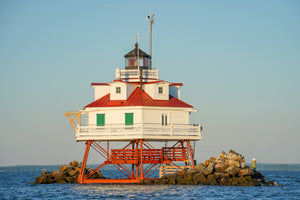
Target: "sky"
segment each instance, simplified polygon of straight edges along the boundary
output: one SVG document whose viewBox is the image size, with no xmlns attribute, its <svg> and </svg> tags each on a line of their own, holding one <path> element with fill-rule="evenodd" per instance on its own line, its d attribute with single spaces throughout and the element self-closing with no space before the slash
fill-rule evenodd
<svg viewBox="0 0 300 200">
<path fill-rule="evenodd" d="M 0 166 L 21 165 L 60 164 L 75 160 L 82 161 L 85 145 L 81 142 L 75 142 L 75 133 L 64 114 L 68 111 L 77 111 L 93 101 L 93 90 L 90 86 L 91 82 L 109 82 L 114 80 L 116 67 L 124 68 L 124 55 L 133 49 L 135 40 L 130 38 L 136 36 L 138 28 L 140 36 L 147 38 L 140 41 L 140 48 L 149 53 L 149 24 L 146 20 L 149 11 L 154 14 L 153 34 L 152 42 L 153 68 L 159 68 L 159 76 L 161 80 L 184 83 L 181 89 L 181 99 L 192 105 L 198 112 L 191 115 L 191 123 L 201 123 L 203 127 L 202 140 L 196 143 L 196 158 L 200 163 L 212 156 L 216 157 L 223 151 L 234 150 L 244 155 L 247 163 L 255 157 L 258 163 L 300 163 L 300 136 L 299 132 L 300 116 L 300 1 L 286 0 L 223 1 L 219 0 L 179 1 L 102 1 L 54 0 L 50 1 L 30 0 L 0 0 L 0 134 Z M 92 157 L 90 161 L 96 163 L 98 159 Z"/>
</svg>

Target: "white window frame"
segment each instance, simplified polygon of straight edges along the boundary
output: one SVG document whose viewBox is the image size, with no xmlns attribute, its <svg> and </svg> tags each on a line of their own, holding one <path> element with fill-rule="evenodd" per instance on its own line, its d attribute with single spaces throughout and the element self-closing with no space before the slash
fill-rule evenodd
<svg viewBox="0 0 300 200">
<path fill-rule="evenodd" d="M 168 126 L 168 117 L 169 119 L 168 114 L 164 113 L 165 114 L 161 114 L 161 122 L 162 126 Z"/>
<path fill-rule="evenodd" d="M 121 94 L 121 87 L 116 87 L 116 94 Z"/>
<path fill-rule="evenodd" d="M 159 94 L 163 94 L 163 87 L 159 86 L 158 88 L 158 92 Z"/>
</svg>

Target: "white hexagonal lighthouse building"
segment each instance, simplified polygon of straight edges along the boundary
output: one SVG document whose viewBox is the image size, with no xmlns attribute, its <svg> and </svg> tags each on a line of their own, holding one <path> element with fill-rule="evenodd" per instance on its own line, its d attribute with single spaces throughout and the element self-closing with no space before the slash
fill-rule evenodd
<svg viewBox="0 0 300 200">
<path fill-rule="evenodd" d="M 181 100 L 180 93 L 180 88 L 184 85 L 181 83 L 174 83 L 158 79 L 158 69 L 152 68 L 151 64 L 151 56 L 140 49 L 137 42 L 135 48 L 125 55 L 125 67 L 122 69 L 117 68 L 114 81 L 106 83 L 92 83 L 91 85 L 94 89 L 94 101 L 87 105 L 80 111 L 66 113 L 76 133 L 75 141 L 86 141 L 86 148 L 78 181 L 80 183 L 140 183 L 149 178 L 156 170 L 160 169 L 160 177 L 163 173 L 172 172 L 186 168 L 195 166 L 194 159 L 194 153 L 191 145 L 191 141 L 201 140 L 200 124 L 190 124 L 190 114 L 195 111 L 191 105 Z M 110 164 L 121 170 L 126 176 L 126 178 L 118 179 L 92 179 L 91 175 L 105 166 Z M 101 164 L 97 168 L 87 175 L 84 172 L 91 146 L 106 160 Z M 128 142 L 124 147 L 116 149 L 110 149 L 110 144 L 119 141 Z M 151 143 L 155 141 L 162 143 L 161 148 L 155 148 Z M 83 115 L 86 116 L 83 123 Z M 173 146 L 168 146 L 171 142 Z"/>
</svg>

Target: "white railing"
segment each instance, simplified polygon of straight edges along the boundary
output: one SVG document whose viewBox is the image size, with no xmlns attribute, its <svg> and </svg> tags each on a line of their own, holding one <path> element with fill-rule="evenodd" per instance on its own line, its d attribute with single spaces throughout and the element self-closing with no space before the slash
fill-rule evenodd
<svg viewBox="0 0 300 200">
<path fill-rule="evenodd" d="M 190 169 L 193 167 L 189 166 L 167 166 L 169 165 L 165 166 L 161 165 L 159 169 L 159 178 L 160 178 L 165 175 L 170 174 L 176 173 L 178 171 L 182 171 L 186 169 Z"/>
<path fill-rule="evenodd" d="M 77 126 L 77 131 L 75 135 L 81 137 L 87 135 L 92 136 L 90 135 L 99 136 L 136 136 L 134 135 L 143 136 L 170 136 L 185 137 L 189 136 L 201 137 L 200 128 L 201 128 L 200 124 L 176 124 L 164 126 L 160 124 L 148 124 L 144 123 L 142 124 L 127 125 L 121 124 L 108 124 L 104 126 L 89 125 L 83 126 Z"/>
<path fill-rule="evenodd" d="M 136 70 L 132 69 L 128 70 L 124 69 L 120 69 L 119 72 L 120 73 L 119 76 L 121 79 L 138 79 L 140 74 L 139 70 L 137 68 Z M 158 68 L 150 70 L 148 70 L 144 69 L 142 73 L 143 79 L 153 79 L 157 80 L 159 79 L 158 74 Z"/>
</svg>

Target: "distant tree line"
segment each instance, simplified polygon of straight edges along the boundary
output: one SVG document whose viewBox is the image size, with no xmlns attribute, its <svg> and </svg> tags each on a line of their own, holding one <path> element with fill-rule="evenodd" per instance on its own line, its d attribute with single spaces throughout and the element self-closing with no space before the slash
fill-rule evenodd
<svg viewBox="0 0 300 200">
<path fill-rule="evenodd" d="M 34 172 L 49 171 L 58 170 L 60 166 L 61 165 L 31 165 L 33 166 L 25 165 L 17 165 L 19 166 L 14 166 L 0 167 L 0 173 L 7 172 Z M 257 170 L 270 171 L 300 171 L 300 164 L 267 164 L 257 163 Z M 107 166 L 102 170 L 117 170 L 112 166 Z M 93 164 L 88 167 L 94 168 L 93 169 L 97 167 L 99 165 Z M 246 164 L 249 166 L 251 166 L 251 164 Z"/>
<path fill-rule="evenodd" d="M 257 165 L 257 169 L 259 170 L 268 171 L 300 171 L 300 164 L 264 164 L 258 163 Z"/>
</svg>

